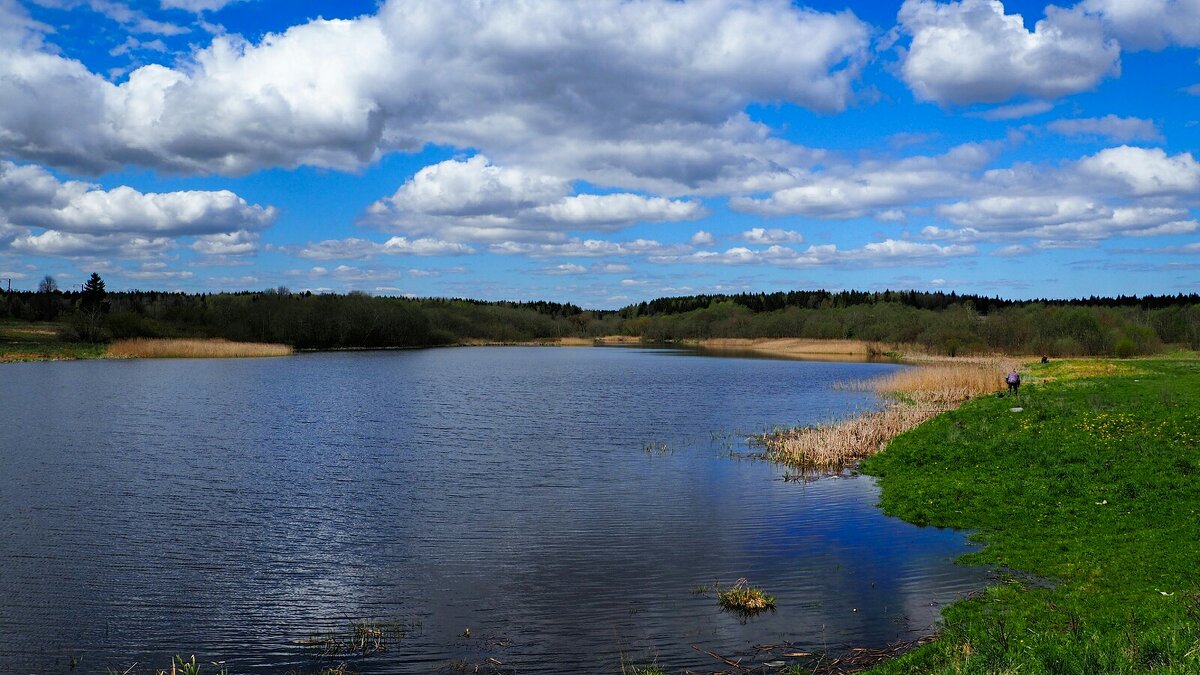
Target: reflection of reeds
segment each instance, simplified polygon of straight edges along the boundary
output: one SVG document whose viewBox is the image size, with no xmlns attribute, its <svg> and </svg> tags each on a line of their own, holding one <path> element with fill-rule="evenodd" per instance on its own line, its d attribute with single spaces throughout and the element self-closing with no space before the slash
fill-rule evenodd
<svg viewBox="0 0 1200 675">
<path fill-rule="evenodd" d="M 835 424 L 776 430 L 759 438 L 769 459 L 791 465 L 806 471 L 836 473 L 883 449 L 891 439 L 942 412 L 955 408 L 972 397 L 993 393 L 1004 388 L 1005 362 L 996 358 L 960 363 L 941 363 L 900 371 L 878 379 L 838 385 L 844 388 L 875 391 L 893 400 L 883 411 L 864 413 L 854 418 Z"/>
<path fill-rule="evenodd" d="M 234 342 L 221 339 L 151 339 L 140 338 L 114 341 L 107 351 L 108 357 L 123 358 L 215 358 L 283 356 L 293 354 L 293 349 L 288 345 L 264 343 Z"/>
</svg>

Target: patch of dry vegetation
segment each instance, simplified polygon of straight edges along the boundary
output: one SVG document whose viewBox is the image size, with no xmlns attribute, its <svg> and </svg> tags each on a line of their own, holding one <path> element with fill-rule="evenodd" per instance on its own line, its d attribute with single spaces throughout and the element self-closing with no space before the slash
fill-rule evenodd
<svg viewBox="0 0 1200 675">
<path fill-rule="evenodd" d="M 792 428 L 774 431 L 759 438 L 769 459 L 794 466 L 806 471 L 836 473 L 883 449 L 890 440 L 942 412 L 956 408 L 971 397 L 995 393 L 1005 388 L 1004 375 L 1013 364 L 999 357 L 922 366 L 897 372 L 874 380 L 844 383 L 841 387 L 875 391 L 891 399 L 891 403 L 882 411 L 866 413 L 836 424 Z"/>
<path fill-rule="evenodd" d="M 1015 360 L 998 357 L 987 357 L 954 362 L 938 362 L 899 371 L 887 376 L 862 383 L 865 387 L 883 395 L 909 402 L 922 407 L 934 407 L 942 410 L 957 406 L 973 397 L 994 393 L 1005 388 L 1004 378 L 1009 369 L 1018 366 Z"/>
<path fill-rule="evenodd" d="M 138 338 L 114 341 L 109 347 L 107 356 L 113 358 L 233 358 L 287 356 L 293 353 L 293 348 L 287 345 L 266 343 L 234 342 L 221 339 L 154 339 Z"/>
<path fill-rule="evenodd" d="M 881 344 L 859 340 L 813 339 L 795 338 L 761 338 L 751 339 L 729 338 L 714 338 L 698 341 L 698 345 L 706 349 L 725 351 L 751 351 L 783 357 L 806 358 L 825 356 L 855 356 L 864 358 L 880 356 L 891 350 Z"/>
</svg>

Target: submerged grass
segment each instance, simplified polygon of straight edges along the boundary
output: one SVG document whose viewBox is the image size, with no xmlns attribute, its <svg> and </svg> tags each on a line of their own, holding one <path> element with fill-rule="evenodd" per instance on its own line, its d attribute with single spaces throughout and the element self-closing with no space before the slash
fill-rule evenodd
<svg viewBox="0 0 1200 675">
<path fill-rule="evenodd" d="M 153 339 L 140 338 L 115 341 L 107 349 L 107 356 L 115 358 L 216 358 L 267 357 L 291 355 L 294 350 L 288 345 L 265 343 L 233 342 L 221 339 Z"/>
<path fill-rule="evenodd" d="M 387 651 L 393 643 L 406 637 L 409 633 L 418 628 L 419 624 L 397 621 L 382 622 L 370 620 L 358 620 L 350 623 L 344 631 L 335 631 L 317 634 L 296 642 L 296 644 L 320 657 L 330 657 L 348 655 L 356 655 L 367 656 Z"/>
<path fill-rule="evenodd" d="M 1036 384 L 1022 391 L 1022 411 L 1012 412 L 1011 403 L 991 396 L 978 398 L 894 439 L 885 451 L 863 462 L 862 470 L 879 478 L 884 512 L 917 524 L 968 529 L 987 547 L 963 560 L 1019 571 L 1044 581 L 1036 584 L 1013 579 L 946 608 L 940 638 L 876 669 L 876 673 L 1200 673 L 1200 425 L 1200 362 L 1193 360 L 1128 362 L 1065 362 L 1031 368 Z"/>
<path fill-rule="evenodd" d="M 807 471 L 836 473 L 882 450 L 890 440 L 940 413 L 954 408 L 973 397 L 993 393 L 1004 387 L 1003 376 L 1011 361 L 990 358 L 954 363 L 935 363 L 897 372 L 879 379 L 841 384 L 845 388 L 871 390 L 888 397 L 892 401 L 883 411 L 867 412 L 840 423 L 775 430 L 756 439 L 765 447 L 767 458 Z"/>
</svg>

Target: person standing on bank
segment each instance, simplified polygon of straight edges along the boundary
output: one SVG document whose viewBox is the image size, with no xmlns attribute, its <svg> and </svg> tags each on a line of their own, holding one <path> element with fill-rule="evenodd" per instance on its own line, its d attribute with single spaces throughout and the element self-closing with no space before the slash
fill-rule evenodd
<svg viewBox="0 0 1200 675">
<path fill-rule="evenodd" d="M 1020 375 L 1014 367 L 1008 375 L 1007 375 L 1005 380 L 1008 387 L 1008 391 L 1014 395 L 1017 395 L 1021 381 Z"/>
</svg>

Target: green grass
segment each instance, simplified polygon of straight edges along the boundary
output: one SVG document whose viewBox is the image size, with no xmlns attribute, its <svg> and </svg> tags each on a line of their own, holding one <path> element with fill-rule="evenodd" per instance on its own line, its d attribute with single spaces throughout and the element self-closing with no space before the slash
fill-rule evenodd
<svg viewBox="0 0 1200 675">
<path fill-rule="evenodd" d="M 1200 673 L 1200 360 L 1126 360 L 1118 363 L 1060 362 L 1036 367 L 1019 400 L 984 396 L 894 439 L 884 452 L 864 462 L 863 471 L 880 477 L 883 511 L 917 524 L 968 529 L 985 547 L 962 560 L 1014 571 L 1008 580 L 946 608 L 940 639 L 874 670 L 878 673 Z"/>
<path fill-rule="evenodd" d="M 5 321 L 0 323 L 0 363 L 34 361 L 64 360 L 103 357 L 107 345 L 67 342 L 63 342 L 58 339 L 59 324 L 41 322 L 33 323 Z"/>
</svg>

